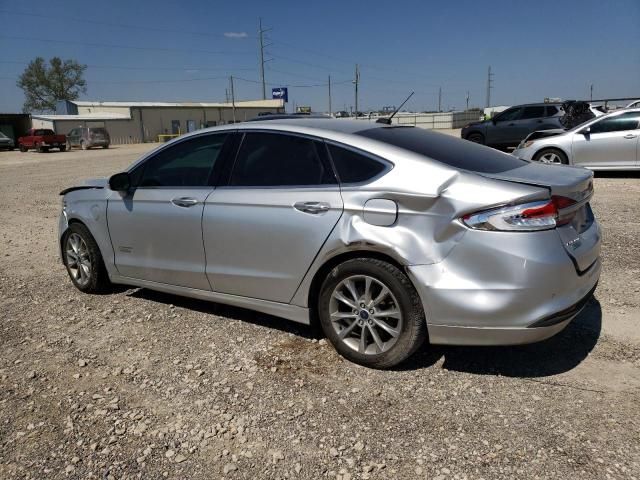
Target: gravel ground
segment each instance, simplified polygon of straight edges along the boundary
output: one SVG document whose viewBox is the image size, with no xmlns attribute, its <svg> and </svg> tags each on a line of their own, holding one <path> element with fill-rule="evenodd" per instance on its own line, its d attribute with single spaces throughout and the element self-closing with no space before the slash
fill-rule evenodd
<svg viewBox="0 0 640 480">
<path fill-rule="evenodd" d="M 640 178 L 636 175 L 613 175 L 596 177 L 594 207 L 604 230 L 602 279 L 594 300 L 565 331 L 544 343 L 514 348 L 425 348 L 410 363 L 395 371 L 371 371 L 344 361 L 308 328 L 263 314 L 136 289 L 123 288 L 110 295 L 85 295 L 74 289 L 57 257 L 55 244 L 60 190 L 83 178 L 107 175 L 121 169 L 152 146 L 138 145 L 101 150 L 43 154 L 0 151 L 0 349 L 0 478 L 166 478 L 201 479 L 225 478 L 448 479 L 544 478 L 640 478 L 640 222 L 636 211 L 640 203 Z"/>
</svg>

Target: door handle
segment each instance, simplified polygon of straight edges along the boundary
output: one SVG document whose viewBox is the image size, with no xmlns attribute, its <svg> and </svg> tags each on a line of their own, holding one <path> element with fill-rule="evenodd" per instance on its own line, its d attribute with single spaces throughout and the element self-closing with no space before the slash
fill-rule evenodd
<svg viewBox="0 0 640 480">
<path fill-rule="evenodd" d="M 628 134 L 623 137 L 625 139 L 632 139 L 637 137 L 637 135 L 632 134 Z"/>
<path fill-rule="evenodd" d="M 329 204 L 325 202 L 298 202 L 294 204 L 294 208 L 302 212 L 312 214 L 319 214 L 327 212 L 330 208 Z"/>
<path fill-rule="evenodd" d="M 178 198 L 175 198 L 171 200 L 171 204 L 172 203 L 177 206 L 182 207 L 190 207 L 198 204 L 199 202 L 197 199 L 189 197 L 182 197 Z"/>
</svg>

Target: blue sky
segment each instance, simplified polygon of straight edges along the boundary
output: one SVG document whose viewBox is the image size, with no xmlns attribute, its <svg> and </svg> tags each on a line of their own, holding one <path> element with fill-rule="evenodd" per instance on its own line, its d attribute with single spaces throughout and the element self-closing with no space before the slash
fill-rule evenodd
<svg viewBox="0 0 640 480">
<path fill-rule="evenodd" d="M 124 100 L 155 101 L 224 101 L 229 74 L 238 78 L 235 85 L 237 99 L 260 99 L 257 25 L 259 16 L 270 30 L 267 35 L 267 95 L 272 86 L 289 86 L 290 110 L 294 104 L 312 106 L 315 111 L 327 110 L 327 76 L 332 76 L 333 110 L 348 108 L 354 103 L 352 80 L 355 62 L 361 65 L 360 110 L 399 104 L 412 89 L 416 92 L 406 108 L 417 110 L 435 109 L 441 87 L 443 109 L 464 107 L 467 90 L 471 106 L 484 106 L 487 66 L 495 72 L 492 105 L 542 101 L 544 97 L 588 98 L 590 84 L 594 84 L 594 98 L 640 96 L 640 0 L 593 1 L 589 0 L 483 1 L 270 1 L 204 1 L 162 2 L 149 0 L 90 2 L 83 0 L 14 2 L 0 0 L 0 112 L 20 112 L 24 97 L 14 83 L 28 61 L 37 56 L 72 58 L 89 65 L 85 76 L 89 85 L 84 99 L 108 101 Z"/>
</svg>

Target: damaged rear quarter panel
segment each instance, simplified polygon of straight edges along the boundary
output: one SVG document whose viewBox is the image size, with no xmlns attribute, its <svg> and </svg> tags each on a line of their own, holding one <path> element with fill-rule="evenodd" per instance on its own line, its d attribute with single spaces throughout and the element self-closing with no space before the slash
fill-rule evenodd
<svg viewBox="0 0 640 480">
<path fill-rule="evenodd" d="M 367 185 L 343 186 L 341 192 L 344 204 L 344 212 L 316 257 L 291 301 L 295 305 L 307 307 L 310 288 L 315 275 L 324 264 L 339 255 L 356 251 L 381 253 L 389 256 L 402 266 L 435 264 L 441 262 L 463 238 L 467 229 L 458 219 L 464 214 L 491 206 L 504 205 L 519 199 L 540 198 L 548 193 L 539 188 L 485 178 L 475 174 L 452 169 L 436 162 L 430 163 L 422 157 L 403 150 L 400 152 L 387 152 L 386 158 L 393 162 L 393 155 L 402 155 L 402 160 L 386 175 Z M 366 201 L 377 198 L 392 200 L 397 204 L 398 213 L 396 222 L 389 226 L 373 225 L 365 221 L 364 210 Z"/>
</svg>

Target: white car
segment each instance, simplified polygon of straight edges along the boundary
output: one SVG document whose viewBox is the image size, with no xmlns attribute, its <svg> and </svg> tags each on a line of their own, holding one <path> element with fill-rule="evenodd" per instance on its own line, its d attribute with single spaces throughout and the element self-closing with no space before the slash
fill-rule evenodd
<svg viewBox="0 0 640 480">
<path fill-rule="evenodd" d="M 554 130 L 536 131 L 527 136 L 514 151 L 513 155 L 525 160 L 532 160 L 547 163 L 575 165 L 595 170 L 640 170 L 640 108 L 618 110 L 603 116 L 592 119 L 570 130 Z"/>
</svg>

